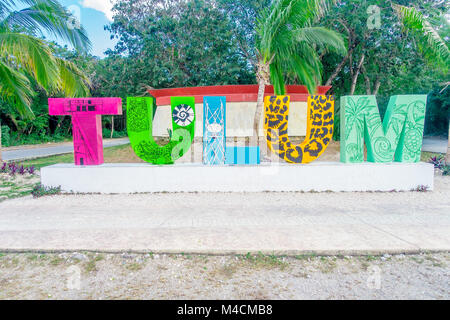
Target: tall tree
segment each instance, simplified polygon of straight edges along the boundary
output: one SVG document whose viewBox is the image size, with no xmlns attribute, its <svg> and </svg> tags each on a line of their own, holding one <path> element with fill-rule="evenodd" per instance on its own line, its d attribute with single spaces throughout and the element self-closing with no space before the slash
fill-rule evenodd
<svg viewBox="0 0 450 320">
<path fill-rule="evenodd" d="M 411 89 L 423 88 L 424 92 L 429 91 L 433 86 L 433 76 L 436 83 L 438 74 L 443 74 L 442 69 L 433 71 L 425 66 L 425 61 L 421 54 L 418 41 L 405 31 L 395 6 L 405 4 L 421 6 L 429 15 L 437 15 L 445 11 L 445 3 L 427 0 L 399 0 L 395 1 L 387 0 L 347 0 L 338 2 L 333 13 L 322 19 L 325 26 L 335 29 L 346 35 L 349 49 L 347 55 L 340 59 L 335 56 L 325 55 L 323 59 L 327 85 L 333 85 L 336 94 L 350 94 L 361 93 L 377 95 L 381 91 L 385 95 L 397 92 L 407 86 Z M 421 77 L 416 76 L 420 73 Z"/>
<path fill-rule="evenodd" d="M 345 43 L 339 33 L 324 27 L 314 25 L 317 20 L 324 15 L 335 1 L 315 0 L 274 0 L 270 6 L 261 12 L 257 21 L 257 39 L 256 43 L 257 59 L 257 81 L 259 86 L 257 104 L 255 112 L 253 128 L 253 138 L 258 140 L 259 124 L 263 108 L 263 102 L 265 86 L 272 83 L 276 94 L 280 95 L 285 94 L 285 80 L 287 76 L 293 77 L 301 83 L 306 85 L 311 94 L 315 92 L 317 84 L 321 81 L 322 67 L 318 50 L 324 49 L 341 54 L 346 54 Z"/>
<path fill-rule="evenodd" d="M 450 51 L 448 45 L 439 33 L 420 11 L 413 7 L 394 5 L 394 8 L 401 19 L 406 29 L 413 33 L 414 37 L 418 40 L 418 47 L 428 61 L 442 68 L 444 74 L 447 74 L 450 66 Z M 449 129 L 448 146 L 445 159 L 446 164 L 450 164 L 450 114 L 448 114 Z M 447 32 L 446 36 L 448 40 L 448 20 L 445 20 L 447 27 L 444 31 Z M 441 93 L 449 87 L 447 83 Z"/>
<path fill-rule="evenodd" d="M 55 36 L 70 42 L 76 48 L 80 50 L 88 50 L 91 45 L 83 28 L 74 28 L 67 23 L 71 15 L 56 0 L 1 0 L 0 5 L 0 95 L 2 100 L 12 105 L 23 116 L 33 117 L 30 105 L 35 93 L 31 84 L 34 80 L 38 86 L 46 91 L 61 91 L 70 96 L 81 96 L 88 93 L 87 80 L 75 65 L 55 56 L 46 42 L 38 38 L 45 31 Z M 29 6 L 20 10 L 16 10 L 18 5 L 24 4 Z"/>
<path fill-rule="evenodd" d="M 114 21 L 109 29 L 118 42 L 114 50 L 108 52 L 108 59 L 104 63 L 107 69 L 115 71 L 112 78 L 99 74 L 108 89 L 113 87 L 121 92 L 140 95 L 145 94 L 147 87 L 160 88 L 228 84 L 246 84 L 252 81 L 252 69 L 242 52 L 230 26 L 229 18 L 223 9 L 204 0 L 170 0 L 166 1 L 154 0 L 118 0 L 114 8 Z"/>
</svg>

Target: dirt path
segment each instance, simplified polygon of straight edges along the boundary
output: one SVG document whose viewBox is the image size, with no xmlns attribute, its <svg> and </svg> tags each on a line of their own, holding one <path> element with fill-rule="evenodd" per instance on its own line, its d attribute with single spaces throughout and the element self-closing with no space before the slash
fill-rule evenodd
<svg viewBox="0 0 450 320">
<path fill-rule="evenodd" d="M 193 256 L 186 255 L 124 254 L 67 253 L 42 255 L 36 254 L 0 254 L 0 299 L 446 299 L 450 299 L 449 268 L 450 257 L 448 253 L 432 254 L 367 257 L 327 257 L 301 256 L 288 258 L 268 256 Z"/>
</svg>

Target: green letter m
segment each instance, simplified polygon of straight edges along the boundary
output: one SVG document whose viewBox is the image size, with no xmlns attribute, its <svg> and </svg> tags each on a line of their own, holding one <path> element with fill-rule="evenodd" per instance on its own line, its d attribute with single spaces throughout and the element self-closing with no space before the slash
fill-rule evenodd
<svg viewBox="0 0 450 320">
<path fill-rule="evenodd" d="M 364 142 L 367 148 L 367 162 L 392 162 L 394 158 L 398 162 L 420 162 L 427 95 L 400 95 L 391 97 L 382 123 L 375 96 L 347 96 L 341 97 L 340 115 L 341 123 L 341 143 L 340 148 L 341 162 L 350 163 L 364 162 Z"/>
</svg>

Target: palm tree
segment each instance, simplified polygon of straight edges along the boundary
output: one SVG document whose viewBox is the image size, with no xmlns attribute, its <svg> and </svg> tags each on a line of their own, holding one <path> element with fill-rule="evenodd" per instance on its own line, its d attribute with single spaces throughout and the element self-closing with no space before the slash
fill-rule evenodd
<svg viewBox="0 0 450 320">
<path fill-rule="evenodd" d="M 259 124 L 263 108 L 265 86 L 272 82 L 276 96 L 285 94 L 285 80 L 287 76 L 294 78 L 306 85 L 310 93 L 314 93 L 317 85 L 321 80 L 322 66 L 317 49 L 325 49 L 345 55 L 346 47 L 340 34 L 326 28 L 312 25 L 337 1 L 325 0 L 274 0 L 269 8 L 263 11 L 257 20 L 257 79 L 259 87 L 253 129 L 253 138 L 258 139 Z"/>
<path fill-rule="evenodd" d="M 403 24 L 406 30 L 411 32 L 417 40 L 419 49 L 430 64 L 441 69 L 443 74 L 448 74 L 450 63 L 450 51 L 447 44 L 436 29 L 432 25 L 423 15 L 423 14 L 413 7 L 408 7 L 397 5 L 392 5 Z M 448 146 L 445 159 L 447 165 L 450 165 L 450 115 L 449 118 L 449 135 Z M 447 19 L 443 22 L 448 24 Z"/>
<path fill-rule="evenodd" d="M 33 118 L 33 113 L 30 107 L 32 99 L 35 93 L 32 87 L 31 80 L 47 92 L 62 92 L 67 96 L 85 96 L 89 94 L 89 81 L 75 65 L 54 55 L 47 43 L 37 37 L 42 37 L 44 31 L 56 37 L 69 42 L 77 51 L 86 52 L 90 50 L 91 44 L 83 27 L 75 28 L 67 22 L 74 18 L 64 7 L 54 0 L 0 0 L 0 98 L 15 107 L 22 116 Z M 24 9 L 16 10 L 18 5 L 28 5 Z M 0 145 L 0 161 L 1 159 L 1 143 Z"/>
</svg>

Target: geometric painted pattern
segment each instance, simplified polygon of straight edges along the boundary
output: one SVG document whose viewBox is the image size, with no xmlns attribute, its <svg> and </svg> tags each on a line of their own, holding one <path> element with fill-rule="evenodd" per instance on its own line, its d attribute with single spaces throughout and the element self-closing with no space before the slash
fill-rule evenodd
<svg viewBox="0 0 450 320">
<path fill-rule="evenodd" d="M 226 97 L 212 96 L 204 96 L 203 121 L 203 163 L 209 165 L 225 164 L 226 124 Z"/>
</svg>

